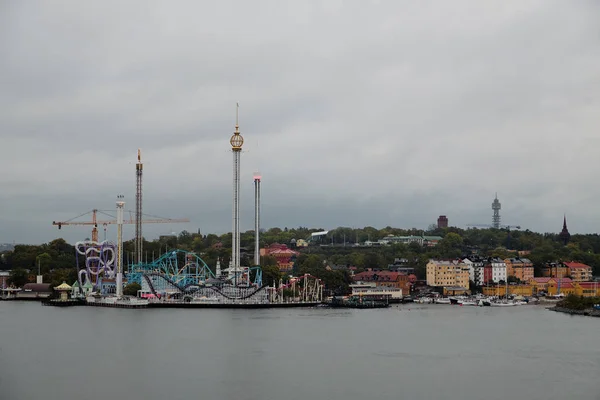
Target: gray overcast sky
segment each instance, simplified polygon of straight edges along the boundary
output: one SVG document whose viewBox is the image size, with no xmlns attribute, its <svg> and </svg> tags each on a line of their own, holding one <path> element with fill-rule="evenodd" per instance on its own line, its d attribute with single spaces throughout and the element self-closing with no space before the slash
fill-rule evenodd
<svg viewBox="0 0 600 400">
<path fill-rule="evenodd" d="M 242 158 L 242 230 L 253 229 L 253 171 L 259 168 L 263 175 L 262 227 L 387 226 L 425 228 L 444 213 L 453 225 L 463 227 L 469 223 L 491 223 L 491 203 L 496 191 L 502 203 L 502 222 L 544 232 L 558 232 L 565 212 L 571 232 L 597 232 L 600 221 L 598 173 L 600 138 L 600 2 L 591 1 L 348 1 L 70 1 L 13 1 L 0 2 L 0 242 L 42 243 L 61 236 L 72 242 L 90 236 L 88 227 L 65 227 L 60 233 L 50 222 L 67 219 L 92 209 L 113 209 L 117 193 L 126 195 L 126 209 L 135 209 L 135 153 L 140 146 L 144 163 L 144 213 L 161 216 L 190 218 L 193 223 L 144 225 L 145 237 L 183 230 L 223 233 L 231 230 L 232 157 L 228 141 L 235 124 L 235 102 L 240 102 L 240 127 L 246 141 Z M 127 239 L 134 233 L 132 225 L 125 229 Z"/>
</svg>

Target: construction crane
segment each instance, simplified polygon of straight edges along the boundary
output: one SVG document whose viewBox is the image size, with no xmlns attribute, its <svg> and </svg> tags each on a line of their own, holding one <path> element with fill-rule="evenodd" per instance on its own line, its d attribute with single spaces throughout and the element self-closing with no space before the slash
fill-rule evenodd
<svg viewBox="0 0 600 400">
<path fill-rule="evenodd" d="M 494 228 L 494 225 L 488 224 L 468 224 L 465 226 L 470 227 L 477 227 Z M 499 228 L 503 228 L 509 230 L 509 231 L 512 229 L 520 229 L 522 228 L 518 225 L 499 225 L 498 224 Z"/>
<path fill-rule="evenodd" d="M 73 225 L 93 225 L 91 241 L 98 242 L 98 225 L 103 225 L 106 233 L 106 225 L 117 224 L 117 219 L 105 220 L 97 220 L 97 214 L 100 213 L 106 215 L 112 218 L 115 218 L 113 216 L 108 214 L 101 210 L 95 209 L 85 213 L 66 221 L 53 221 L 51 225 L 56 226 L 60 229 L 64 226 Z M 190 222 L 190 220 L 186 218 L 180 219 L 156 218 L 142 220 L 142 223 L 183 223 Z M 92 221 L 73 221 L 76 219 L 91 213 L 92 215 Z M 136 224 L 135 218 L 131 215 L 131 211 L 129 211 L 130 216 L 129 220 L 124 220 L 123 224 Z"/>
</svg>

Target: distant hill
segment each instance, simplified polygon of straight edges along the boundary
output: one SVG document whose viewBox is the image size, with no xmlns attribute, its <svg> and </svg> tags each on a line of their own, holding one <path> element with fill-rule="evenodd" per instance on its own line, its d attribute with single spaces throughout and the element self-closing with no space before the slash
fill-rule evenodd
<svg viewBox="0 0 600 400">
<path fill-rule="evenodd" d="M 12 244 L 6 243 L 0 243 L 0 253 L 3 252 L 8 251 L 12 251 L 14 250 L 14 246 Z"/>
</svg>

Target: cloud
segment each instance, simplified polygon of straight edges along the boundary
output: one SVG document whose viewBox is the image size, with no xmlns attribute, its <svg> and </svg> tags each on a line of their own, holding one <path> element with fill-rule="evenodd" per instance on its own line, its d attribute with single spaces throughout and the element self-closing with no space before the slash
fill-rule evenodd
<svg viewBox="0 0 600 400">
<path fill-rule="evenodd" d="M 252 172 L 258 168 L 263 174 L 263 226 L 391 226 L 425 228 L 441 214 L 448 215 L 451 225 L 491 222 L 491 203 L 496 191 L 502 203 L 502 221 L 538 231 L 559 231 L 565 211 L 572 232 L 596 232 L 600 217 L 596 203 L 600 190 L 593 184 L 600 162 L 594 151 L 600 143 L 597 132 L 600 49 L 597 28 L 600 6 L 594 2 L 551 4 L 545 1 L 444 3 L 395 1 L 340 1 L 195 2 L 112 1 L 98 2 L 13 2 L 0 5 L 0 87 L 0 203 L 0 241 L 44 242 L 61 235 L 72 241 L 89 235 L 84 227 L 56 231 L 50 221 L 68 219 L 92 209 L 113 209 L 116 194 L 126 194 L 127 208 L 134 208 L 136 150 L 141 147 L 144 166 L 144 212 L 154 215 L 191 218 L 191 224 L 144 226 L 146 236 L 184 229 L 224 233 L 231 229 L 231 154 L 227 143 L 234 129 L 235 103 L 240 101 L 240 123 L 245 142 L 242 158 L 242 229 L 252 229 Z"/>
</svg>

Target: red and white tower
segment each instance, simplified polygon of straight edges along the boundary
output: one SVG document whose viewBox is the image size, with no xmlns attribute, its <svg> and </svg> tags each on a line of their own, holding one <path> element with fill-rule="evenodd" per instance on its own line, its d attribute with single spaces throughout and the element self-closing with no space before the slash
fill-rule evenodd
<svg viewBox="0 0 600 400">
<path fill-rule="evenodd" d="M 139 148 L 138 150 L 136 168 L 136 199 L 135 222 L 136 225 L 135 230 L 135 258 L 134 262 L 138 264 L 142 262 L 143 247 L 142 226 L 142 183 L 143 165 L 141 161 L 141 151 Z"/>
</svg>

